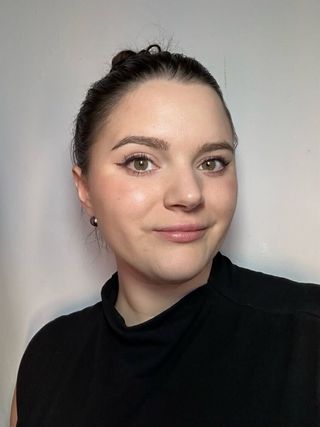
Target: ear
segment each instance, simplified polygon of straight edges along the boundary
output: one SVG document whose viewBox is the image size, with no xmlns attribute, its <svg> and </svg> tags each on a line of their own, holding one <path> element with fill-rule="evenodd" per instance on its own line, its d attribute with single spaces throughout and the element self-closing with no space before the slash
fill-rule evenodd
<svg viewBox="0 0 320 427">
<path fill-rule="evenodd" d="M 89 216 L 93 216 L 93 210 L 92 203 L 91 203 L 89 190 L 87 180 L 80 167 L 76 166 L 72 167 L 72 172 L 74 181 L 78 194 L 79 199 L 81 203 L 81 204 Z"/>
</svg>

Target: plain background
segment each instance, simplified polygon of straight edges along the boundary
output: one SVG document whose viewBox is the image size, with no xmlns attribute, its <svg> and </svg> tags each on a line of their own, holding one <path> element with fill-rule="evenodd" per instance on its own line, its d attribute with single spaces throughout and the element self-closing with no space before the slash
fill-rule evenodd
<svg viewBox="0 0 320 427">
<path fill-rule="evenodd" d="M 239 195 L 238 209 L 223 250 L 234 262 L 250 268 L 303 281 L 320 283 L 320 49 L 320 0 L 207 0 L 188 1 L 150 0 L 90 0 L 28 0 L 2 0 L 0 18 L 1 69 L 0 98 L 0 138 L 1 144 L 0 187 L 1 215 L 0 230 L 1 252 L 0 325 L 0 424 L 5 426 L 8 421 L 9 407 L 19 361 L 30 337 L 45 323 L 58 315 L 79 309 L 98 300 L 101 286 L 114 269 L 112 254 L 99 249 L 85 215 L 81 211 L 72 183 L 69 147 L 72 136 L 72 124 L 88 86 L 107 72 L 111 58 L 118 50 L 129 47 L 141 49 L 153 42 L 165 43 L 170 39 L 172 49 L 195 57 L 208 67 L 220 83 L 228 105 L 231 110 L 239 137 L 238 157 Z"/>
</svg>

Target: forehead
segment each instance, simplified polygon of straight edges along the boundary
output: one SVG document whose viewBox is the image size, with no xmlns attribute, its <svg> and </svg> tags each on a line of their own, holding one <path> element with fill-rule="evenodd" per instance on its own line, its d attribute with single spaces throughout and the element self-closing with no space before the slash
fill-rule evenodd
<svg viewBox="0 0 320 427">
<path fill-rule="evenodd" d="M 113 110 L 105 127 L 105 136 L 114 141 L 121 138 L 132 135 L 140 135 L 158 137 L 172 142 L 176 140 L 193 141 L 197 143 L 208 140 L 223 140 L 232 142 L 232 131 L 222 103 L 219 97 L 211 87 L 200 83 L 190 82 L 185 83 L 174 80 L 154 79 L 140 84 L 123 96 Z"/>
</svg>

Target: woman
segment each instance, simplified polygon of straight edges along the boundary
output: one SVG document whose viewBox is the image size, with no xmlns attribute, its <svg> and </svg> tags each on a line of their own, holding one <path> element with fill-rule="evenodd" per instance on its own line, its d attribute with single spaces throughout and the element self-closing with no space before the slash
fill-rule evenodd
<svg viewBox="0 0 320 427">
<path fill-rule="evenodd" d="M 12 425 L 25 426 L 249 426 L 319 426 L 319 374 L 320 290 L 314 285 L 304 285 L 237 267 L 219 252 L 235 210 L 237 193 L 235 154 L 237 139 L 232 120 L 217 83 L 207 70 L 194 59 L 162 50 L 155 44 L 140 52 L 122 51 L 114 58 L 110 72 L 90 89 L 77 117 L 74 140 L 74 161 L 73 174 L 79 197 L 93 227 L 97 227 L 115 254 L 118 272 L 102 287 L 102 302 L 49 323 L 33 338 L 24 355 L 19 370 L 17 385 L 18 423 L 13 409 Z"/>
</svg>

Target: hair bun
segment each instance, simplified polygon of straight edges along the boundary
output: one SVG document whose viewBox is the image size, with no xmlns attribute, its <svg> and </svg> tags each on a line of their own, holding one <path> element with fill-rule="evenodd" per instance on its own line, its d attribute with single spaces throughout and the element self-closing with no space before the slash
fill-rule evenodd
<svg viewBox="0 0 320 427">
<path fill-rule="evenodd" d="M 112 70 L 120 65 L 124 62 L 130 57 L 132 57 L 136 55 L 136 52 L 135 52 L 131 50 L 125 50 L 121 51 L 113 57 L 111 66 L 111 70 Z"/>
<path fill-rule="evenodd" d="M 137 55 L 149 54 L 158 53 L 162 51 L 160 46 L 157 44 L 152 44 L 147 47 L 147 48 L 142 50 L 138 52 L 135 52 L 131 50 L 125 50 L 121 51 L 113 57 L 111 65 L 111 71 L 123 64 L 128 58 L 133 57 Z"/>
<path fill-rule="evenodd" d="M 141 50 L 139 53 L 146 53 L 153 54 L 154 47 L 155 49 L 156 47 L 156 52 L 154 52 L 154 53 L 158 53 L 162 51 L 161 47 L 157 44 L 153 44 L 149 45 L 146 49 Z"/>
</svg>

